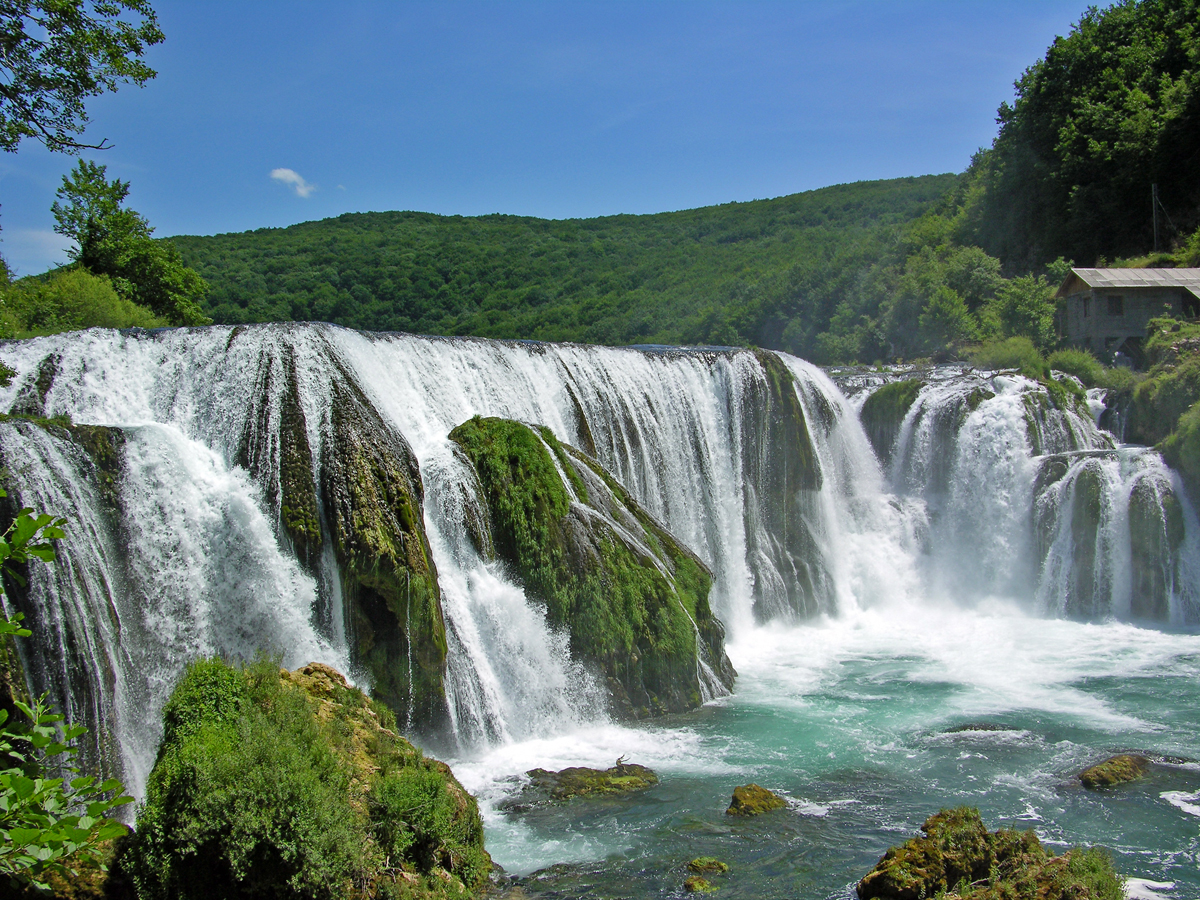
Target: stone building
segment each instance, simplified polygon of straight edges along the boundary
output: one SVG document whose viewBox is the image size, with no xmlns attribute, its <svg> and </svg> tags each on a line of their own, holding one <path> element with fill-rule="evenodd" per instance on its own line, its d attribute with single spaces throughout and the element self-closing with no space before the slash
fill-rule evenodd
<svg viewBox="0 0 1200 900">
<path fill-rule="evenodd" d="M 1200 268 L 1073 268 L 1055 295 L 1056 300 L 1065 298 L 1065 308 L 1062 320 L 1063 335 L 1071 345 L 1091 350 L 1102 359 L 1110 361 L 1118 355 L 1138 360 L 1147 325 L 1151 318 L 1166 314 L 1191 318 L 1200 315 Z"/>
</svg>

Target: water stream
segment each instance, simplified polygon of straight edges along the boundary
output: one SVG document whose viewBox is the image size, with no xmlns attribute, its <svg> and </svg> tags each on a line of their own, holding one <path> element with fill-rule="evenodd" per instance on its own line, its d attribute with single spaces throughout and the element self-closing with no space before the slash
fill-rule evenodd
<svg viewBox="0 0 1200 900">
<path fill-rule="evenodd" d="M 34 570 L 38 645 L 25 655 L 33 684 L 94 730 L 96 748 L 140 792 L 155 754 L 160 706 L 189 658 L 276 652 L 288 666 L 323 660 L 355 676 L 333 555 L 304 566 L 279 524 L 277 436 L 293 403 L 302 411 L 314 460 L 321 460 L 334 390 L 350 383 L 414 451 L 425 490 L 424 522 L 440 581 L 449 649 L 447 676 L 456 775 L 481 798 L 491 854 L 535 896 L 677 896 L 688 858 L 712 854 L 732 864 L 737 897 L 842 897 L 880 855 L 942 805 L 976 804 L 992 826 L 1034 827 L 1050 843 L 1097 842 L 1114 849 L 1120 868 L 1171 898 L 1200 894 L 1200 720 L 1200 524 L 1176 477 L 1151 450 L 1118 445 L 1087 409 L 1063 412 L 1045 401 L 1045 389 L 1016 375 L 940 370 L 928 377 L 885 460 L 875 455 L 858 413 L 879 379 L 839 379 L 785 356 L 811 437 L 820 485 L 786 497 L 761 497 L 763 363 L 750 351 L 603 348 L 366 334 L 328 326 L 262 326 L 119 334 L 97 330 L 3 345 L 0 357 L 19 372 L 0 406 L 113 429 L 125 464 L 107 488 L 86 454 L 29 421 L 0 422 L 0 449 L 22 503 L 68 515 L 70 536 L 56 565 Z M 500 564 L 484 560 L 459 525 L 479 491 L 447 433 L 474 414 L 533 422 L 593 454 L 713 572 L 712 606 L 727 627 L 729 654 L 740 675 L 734 692 L 684 716 L 630 726 L 608 717 L 601 684 L 570 658 L 566 639 Z M 527 768 L 610 764 L 621 755 L 657 769 L 661 784 L 634 798 L 512 815 L 499 811 Z M 1103 796 L 1083 791 L 1071 777 L 1088 764 L 1127 748 L 1163 759 L 1150 780 Z M 768 819 L 734 823 L 722 814 L 733 786 L 755 780 L 790 797 L 790 809 Z M 796 563 L 777 536 L 768 504 L 779 502 L 812 540 L 799 601 Z M 253 477 L 239 463 L 249 429 L 263 429 L 266 456 Z"/>
</svg>

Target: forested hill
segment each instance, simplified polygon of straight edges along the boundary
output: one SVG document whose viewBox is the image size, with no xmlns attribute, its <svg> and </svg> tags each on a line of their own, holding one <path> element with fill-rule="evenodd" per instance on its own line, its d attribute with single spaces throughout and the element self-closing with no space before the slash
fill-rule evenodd
<svg viewBox="0 0 1200 900">
<path fill-rule="evenodd" d="M 954 187 L 958 175 L 940 175 L 840 185 L 790 196 L 668 213 L 557 220 L 498 215 L 467 217 L 408 212 L 350 214 L 289 227 L 207 237 L 182 236 L 172 239 L 187 263 L 211 284 L 207 312 L 219 323 L 320 319 L 362 329 L 618 344 L 754 344 L 812 354 L 838 308 L 882 259 L 904 259 L 908 226 Z"/>
</svg>

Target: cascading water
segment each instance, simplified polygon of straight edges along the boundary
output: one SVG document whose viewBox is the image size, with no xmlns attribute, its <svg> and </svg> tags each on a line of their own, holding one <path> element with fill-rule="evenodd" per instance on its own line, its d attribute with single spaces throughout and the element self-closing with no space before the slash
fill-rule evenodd
<svg viewBox="0 0 1200 900">
<path fill-rule="evenodd" d="M 813 892 L 845 897 L 846 871 L 865 871 L 886 845 L 924 819 L 932 795 L 993 807 L 1008 824 L 1034 824 L 1050 838 L 1100 840 L 1102 816 L 1090 799 L 1061 799 L 1055 784 L 1102 747 L 1145 744 L 1169 759 L 1200 755 L 1185 726 L 1200 645 L 1187 631 L 1200 617 L 1200 525 L 1176 478 L 1153 451 L 1118 446 L 1089 413 L 1052 400 L 1045 387 L 1016 375 L 941 369 L 925 372 L 885 451 L 866 437 L 858 416 L 873 389 L 904 374 L 855 383 L 791 358 L 745 351 L 622 349 L 364 334 L 327 326 L 264 326 L 123 334 L 95 331 L 4 345 L 0 356 L 19 373 L 0 406 L 36 416 L 68 415 L 77 425 L 68 431 L 16 419 L 0 424 L 0 447 L 16 501 L 70 518 L 59 563 L 31 568 L 30 603 L 36 638 L 24 658 L 33 686 L 94 730 L 97 754 L 117 762 L 137 792 L 153 759 L 162 703 L 186 661 L 202 654 L 282 653 L 286 665 L 326 661 L 365 683 L 371 674 L 354 663 L 359 630 L 326 484 L 341 453 L 335 411 L 352 400 L 396 454 L 409 447 L 423 486 L 423 520 L 445 620 L 447 716 L 459 777 L 482 798 L 492 854 L 518 873 L 552 862 L 592 860 L 615 895 L 674 889 L 658 883 L 691 855 L 737 853 L 745 866 L 788 875 L 746 876 L 747 897 Z M 741 674 L 736 693 L 683 718 L 633 727 L 609 720 L 604 687 L 507 570 L 479 547 L 488 516 L 473 469 L 447 434 L 476 414 L 534 423 L 593 456 L 713 572 L 711 604 L 727 628 L 730 655 Z M 659 770 L 665 793 L 630 809 L 621 826 L 567 812 L 515 821 L 497 809 L 530 766 L 605 765 L 627 753 Z M 785 863 L 762 834 L 735 850 L 715 845 L 729 829 L 719 815 L 731 785 L 755 779 L 793 793 L 787 841 L 814 847 L 813 862 Z M 1200 849 L 1165 818 L 1197 806 L 1200 786 L 1180 778 L 1141 814 L 1171 853 L 1140 864 L 1148 838 L 1132 836 L 1118 850 L 1147 877 L 1175 878 Z M 411 686 L 423 652 L 407 632 L 393 661 Z M 406 631 L 417 614 L 411 579 L 393 606 Z M 290 506 L 298 478 L 319 498 L 309 511 Z M 941 732 L 966 720 L 996 727 L 960 738 Z M 1149 620 L 1181 631 L 1071 621 Z M 418 722 L 411 689 L 398 721 Z M 700 689 L 725 693 L 714 675 Z M 572 894 L 552 877 L 546 890 Z"/>
</svg>

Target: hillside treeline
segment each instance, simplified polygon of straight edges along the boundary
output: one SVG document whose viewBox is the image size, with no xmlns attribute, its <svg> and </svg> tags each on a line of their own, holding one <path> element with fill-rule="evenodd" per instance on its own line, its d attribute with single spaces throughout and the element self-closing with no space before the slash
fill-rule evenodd
<svg viewBox="0 0 1200 900">
<path fill-rule="evenodd" d="M 955 175 L 842 185 L 792 196 L 671 213 L 557 221 L 509 216 L 456 217 L 407 212 L 354 214 L 291 227 L 204 238 L 175 238 L 184 259 L 211 283 L 208 313 L 217 321 L 324 320 L 366 329 L 617 344 L 656 343 L 756 344 L 809 351 L 858 276 L 886 258 L 903 258 L 908 225 L 954 186 Z"/>
<path fill-rule="evenodd" d="M 963 174 L 848 184 L 781 198 L 663 214 L 555 221 L 498 215 L 466 218 L 407 212 L 355 214 L 281 229 L 175 240 L 184 260 L 211 284 L 207 313 L 220 323 L 318 319 L 366 329 L 617 344 L 753 344 L 792 352 L 823 363 L 905 358 L 956 351 L 974 342 L 1022 337 L 1044 351 L 1056 344 L 1052 292 L 1070 264 L 1091 265 L 1146 253 L 1153 247 L 1151 184 L 1158 184 L 1161 242 L 1177 252 L 1152 259 L 1160 265 L 1200 261 L 1200 196 L 1200 16 L 1196 0 L 1142 0 L 1089 11 L 1016 81 L 1016 99 L 999 107 L 999 134 Z"/>
</svg>

